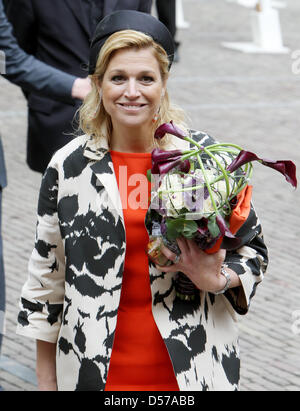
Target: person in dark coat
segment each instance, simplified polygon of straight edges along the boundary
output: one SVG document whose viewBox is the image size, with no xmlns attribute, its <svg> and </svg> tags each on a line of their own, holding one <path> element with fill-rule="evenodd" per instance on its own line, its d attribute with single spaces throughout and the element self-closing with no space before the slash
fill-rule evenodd
<svg viewBox="0 0 300 411">
<path fill-rule="evenodd" d="M 29 92 L 33 92 L 45 95 L 51 98 L 56 99 L 65 103 L 70 104 L 74 104 L 74 98 L 83 100 L 90 89 L 90 81 L 86 78 L 77 78 L 74 76 L 56 69 L 38 60 L 25 52 L 20 47 L 13 35 L 13 30 L 5 14 L 2 0 L 0 1 L 0 73 L 9 81 L 21 87 Z"/>
<path fill-rule="evenodd" d="M 174 58 L 174 62 L 179 62 L 178 49 L 180 43 L 176 39 L 177 28 L 176 25 L 176 0 L 156 0 L 156 4 L 157 14 L 160 21 L 167 27 L 171 34 L 174 42 L 175 50 Z"/>
<path fill-rule="evenodd" d="M 47 65 L 39 61 L 35 58 L 25 53 L 19 46 L 12 32 L 12 28 L 7 19 L 5 14 L 2 0 L 0 0 L 0 74 L 13 83 L 31 92 L 42 94 L 55 98 L 66 103 L 72 104 L 75 97 L 83 100 L 90 90 L 90 83 L 88 79 L 81 79 L 58 70 Z M 7 184 L 6 170 L 3 150 L 0 136 L 0 353 L 2 344 L 4 322 L 5 304 L 5 284 L 1 227 L 1 221 L 2 193 Z"/>
<path fill-rule="evenodd" d="M 23 49 L 42 61 L 75 76 L 84 77 L 88 74 L 86 68 L 88 61 L 90 40 L 98 22 L 106 15 L 116 10 L 131 9 L 151 13 L 152 0 L 46 0 L 42 1 L 36 0 L 8 0 L 7 5 L 7 11 L 8 17 L 14 27 L 15 34 Z M 73 106 L 58 102 L 48 97 L 40 96 L 35 93 L 26 94 L 29 109 L 28 128 L 27 162 L 31 169 L 40 172 L 44 171 L 54 152 L 73 139 L 76 125 L 73 120 L 80 103 L 76 102 Z"/>
</svg>

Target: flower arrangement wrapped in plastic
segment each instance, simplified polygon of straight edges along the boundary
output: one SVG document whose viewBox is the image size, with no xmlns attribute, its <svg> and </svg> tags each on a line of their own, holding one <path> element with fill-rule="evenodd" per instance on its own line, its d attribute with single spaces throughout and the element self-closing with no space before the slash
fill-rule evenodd
<svg viewBox="0 0 300 411">
<path fill-rule="evenodd" d="M 160 250 L 163 243 L 179 256 L 180 250 L 175 239 L 179 237 L 185 237 L 194 240 L 201 249 L 209 253 L 215 252 L 221 247 L 229 250 L 238 248 L 242 239 L 234 236 L 247 217 L 247 211 L 243 217 L 243 205 L 247 204 L 250 212 L 251 190 L 249 183 L 253 170 L 252 162 L 257 161 L 280 172 L 293 187 L 297 188 L 296 169 L 295 164 L 289 160 L 275 161 L 259 158 L 256 154 L 244 150 L 235 144 L 225 143 L 215 143 L 204 146 L 193 139 L 190 133 L 184 132 L 171 122 L 162 125 L 156 130 L 155 139 L 162 139 L 167 134 L 171 134 L 190 143 L 190 149 L 185 151 L 179 150 L 165 151 L 157 148 L 152 151 L 152 160 L 151 179 L 152 183 L 151 210 L 151 216 L 153 220 L 152 232 L 148 246 L 148 255 L 153 262 L 161 266 L 172 265 Z M 178 297 L 189 300 L 194 298 L 196 290 L 190 280 L 184 274 L 180 273 L 177 277 L 175 286 Z"/>
</svg>

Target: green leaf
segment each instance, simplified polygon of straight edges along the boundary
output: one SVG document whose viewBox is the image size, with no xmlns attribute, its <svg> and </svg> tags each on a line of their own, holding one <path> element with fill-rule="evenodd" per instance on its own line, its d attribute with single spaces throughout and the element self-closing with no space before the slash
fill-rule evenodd
<svg viewBox="0 0 300 411">
<path fill-rule="evenodd" d="M 215 216 L 211 216 L 208 220 L 208 229 L 213 238 L 217 238 L 219 235 L 220 234 L 220 230 L 218 226 L 216 221 L 216 217 Z"/>
<path fill-rule="evenodd" d="M 187 238 L 193 238 L 195 234 L 197 231 L 198 227 L 195 221 L 191 220 L 184 220 L 183 228 L 182 231 L 182 235 Z"/>
<path fill-rule="evenodd" d="M 180 218 L 176 219 L 168 219 L 166 220 L 167 232 L 167 236 L 169 240 L 174 240 L 179 237 L 182 236 L 188 238 L 193 238 L 194 235 L 197 231 L 198 227 L 195 221 L 189 220 L 187 220 L 183 218 Z"/>
<path fill-rule="evenodd" d="M 150 183 L 151 181 L 151 175 L 152 177 L 151 169 L 148 169 L 147 172 L 147 178 Z"/>
<path fill-rule="evenodd" d="M 180 236 L 181 229 L 182 223 L 182 219 L 168 219 L 166 220 L 167 232 L 167 238 L 170 240 L 174 240 Z"/>
</svg>

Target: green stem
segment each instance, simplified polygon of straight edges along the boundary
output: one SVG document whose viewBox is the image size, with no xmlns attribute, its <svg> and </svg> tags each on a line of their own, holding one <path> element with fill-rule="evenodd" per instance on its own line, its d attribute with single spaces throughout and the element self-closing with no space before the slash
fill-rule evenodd
<svg viewBox="0 0 300 411">
<path fill-rule="evenodd" d="M 208 146 L 209 151 L 214 152 L 225 153 L 229 153 L 234 155 L 238 155 L 240 153 L 235 149 L 223 147 L 220 151 L 220 148 L 216 147 L 209 148 Z"/>
<path fill-rule="evenodd" d="M 198 149 L 196 150 L 192 150 L 183 152 L 182 161 L 183 161 L 189 158 L 194 156 L 198 153 L 199 153 L 200 150 Z M 202 149 L 201 151 L 203 151 Z"/>
<path fill-rule="evenodd" d="M 251 163 L 246 164 L 246 166 L 244 170 L 245 176 L 241 177 L 239 182 L 234 184 L 237 186 L 231 190 L 230 185 L 229 174 L 213 153 L 215 152 L 224 153 L 228 153 L 236 155 L 243 150 L 240 146 L 230 143 L 216 143 L 205 147 L 192 139 L 190 136 L 185 136 L 186 141 L 197 147 L 197 149 L 183 151 L 182 161 L 193 157 L 197 158 L 205 181 L 205 185 L 203 184 L 196 186 L 183 188 L 178 190 L 174 190 L 170 189 L 166 190 L 158 190 L 158 193 L 163 194 L 167 194 L 179 192 L 192 191 L 203 188 L 206 185 L 211 199 L 212 205 L 216 213 L 218 214 L 218 209 L 213 195 L 212 186 L 216 183 L 224 178 L 226 185 L 226 199 L 222 206 L 229 205 L 230 200 L 240 193 L 248 183 L 252 175 L 253 167 Z M 213 159 L 223 174 L 216 178 L 210 183 L 204 167 L 204 165 L 200 155 L 204 151 L 209 157 Z M 171 187 L 169 179 L 167 186 Z M 170 198 L 171 204 L 173 200 Z"/>
<path fill-rule="evenodd" d="M 174 204 L 171 197 L 169 196 L 168 196 L 170 201 L 172 205 L 173 210 L 175 210 L 177 214 L 178 217 L 179 214 L 177 210 L 174 206 Z M 170 188 L 171 185 L 169 177 L 169 174 L 167 174 L 167 182 Z"/>
<path fill-rule="evenodd" d="M 213 194 L 210 183 L 207 176 L 202 160 L 199 154 L 197 154 L 197 158 L 200 165 L 201 170 L 204 177 L 207 188 L 209 192 L 210 197 L 212 202 L 213 207 L 216 213 L 217 215 L 218 213 L 218 209 L 216 205 L 215 201 L 213 197 Z"/>
<path fill-rule="evenodd" d="M 176 190 L 160 190 L 157 192 L 165 194 L 171 193 L 182 192 L 192 191 L 200 189 L 204 187 L 203 183 L 202 185 L 195 186 L 189 187 L 184 188 Z"/>
<path fill-rule="evenodd" d="M 220 162 L 210 151 L 209 149 L 205 148 L 204 147 L 204 152 L 212 158 L 218 166 L 222 172 L 223 176 L 225 180 L 226 186 L 226 198 L 228 198 L 230 194 L 230 185 L 229 181 L 228 174 L 221 163 Z"/>
<path fill-rule="evenodd" d="M 235 144 L 229 143 L 217 143 L 207 146 L 206 147 L 206 148 L 211 149 L 211 148 L 226 147 L 231 147 L 236 149 L 240 151 L 241 151 L 244 149 L 239 146 Z"/>
<path fill-rule="evenodd" d="M 190 136 L 185 136 L 184 139 L 197 147 L 198 147 L 198 149 L 202 150 L 203 146 L 197 142 L 193 140 Z"/>
<path fill-rule="evenodd" d="M 189 187 L 184 188 L 176 190 L 158 190 L 158 193 L 168 194 L 169 193 L 181 192 L 192 191 L 203 188 L 204 187 L 203 183 L 202 185 L 200 185 Z M 210 184 L 213 185 L 219 181 L 222 180 L 223 176 L 219 176 L 213 180 Z"/>
</svg>

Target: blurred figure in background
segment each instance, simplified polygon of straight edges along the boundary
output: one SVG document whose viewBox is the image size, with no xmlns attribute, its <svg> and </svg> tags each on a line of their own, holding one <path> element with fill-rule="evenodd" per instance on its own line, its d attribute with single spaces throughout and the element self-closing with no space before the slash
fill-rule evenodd
<svg viewBox="0 0 300 411">
<path fill-rule="evenodd" d="M 116 10 L 130 9 L 151 13 L 152 0 L 43 0 L 6 0 L 7 6 L 7 15 L 13 26 L 15 34 L 22 48 L 28 53 L 33 55 L 43 62 L 77 77 L 84 77 L 88 74 L 86 68 L 88 61 L 90 40 L 97 24 L 104 16 Z M 54 152 L 70 141 L 74 136 L 76 125 L 72 125 L 75 114 L 80 105 L 80 100 L 69 105 L 48 97 L 31 92 L 25 94 L 28 101 L 29 112 L 28 117 L 28 132 L 27 161 L 30 169 L 43 173 Z"/>
<path fill-rule="evenodd" d="M 0 0 L 0 73 L 13 83 L 22 87 L 28 91 L 46 95 L 64 102 L 72 104 L 74 98 L 83 99 L 89 92 L 91 88 L 89 79 L 77 78 L 68 74 L 55 69 L 35 59 L 34 57 L 27 54 L 20 48 L 12 33 L 12 28 L 7 20 L 4 12 L 2 0 Z M 1 351 L 4 324 L 5 302 L 5 283 L 2 242 L 1 229 L 1 221 L 2 214 L 1 210 L 2 204 L 2 192 L 7 184 L 6 171 L 4 157 L 0 134 L 0 353 Z M 2 391 L 1 385 L 0 391 Z"/>
<path fill-rule="evenodd" d="M 158 17 L 161 22 L 168 28 L 172 36 L 174 41 L 175 49 L 174 62 L 178 62 L 179 61 L 179 57 L 178 50 L 180 44 L 176 39 L 176 34 L 177 30 L 176 25 L 176 0 L 156 0 L 156 5 Z"/>
</svg>

